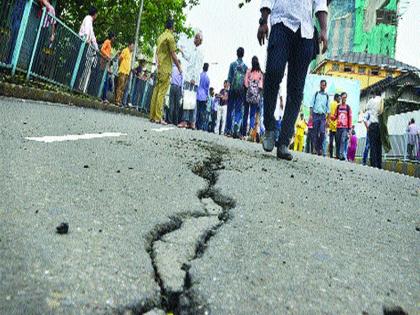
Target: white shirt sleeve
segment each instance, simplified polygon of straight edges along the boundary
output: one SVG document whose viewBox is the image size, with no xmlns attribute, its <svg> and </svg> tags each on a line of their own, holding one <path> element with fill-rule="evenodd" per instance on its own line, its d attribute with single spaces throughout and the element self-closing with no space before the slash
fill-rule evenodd
<svg viewBox="0 0 420 315">
<path fill-rule="evenodd" d="M 262 0 L 261 3 L 260 9 L 265 8 L 271 9 L 269 10 L 271 11 L 273 7 L 273 1 L 271 0 Z"/>
<path fill-rule="evenodd" d="M 314 12 L 315 13 L 322 11 L 324 12 L 328 12 L 327 0 L 313 0 L 313 4 Z"/>
</svg>

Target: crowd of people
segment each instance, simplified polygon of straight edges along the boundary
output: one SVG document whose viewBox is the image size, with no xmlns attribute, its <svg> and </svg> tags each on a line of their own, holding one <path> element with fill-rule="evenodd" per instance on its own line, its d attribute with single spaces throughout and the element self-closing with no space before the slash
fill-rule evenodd
<svg viewBox="0 0 420 315">
<path fill-rule="evenodd" d="M 295 129 L 294 145 L 293 146 L 295 151 L 305 152 L 342 160 L 346 160 L 354 162 L 357 148 L 357 139 L 355 131 L 355 127 L 352 123 L 352 111 L 351 107 L 347 102 L 347 93 L 335 94 L 333 99 L 330 103 L 328 93 L 326 92 L 327 83 L 324 79 L 320 83 L 320 90 L 315 93 L 310 105 L 310 114 L 307 122 L 302 112 L 296 124 Z M 306 134 L 306 141 L 303 140 Z"/>
<path fill-rule="evenodd" d="M 321 80 L 319 90 L 313 95 L 307 120 L 301 110 L 304 84 L 309 64 L 319 53 L 319 43 L 322 43 L 322 54 L 327 50 L 328 44 L 326 33 L 327 5 L 325 0 L 308 1 L 308 8 L 294 8 L 285 2 L 263 0 L 261 7 L 261 16 L 258 29 L 258 40 L 262 46 L 269 39 L 272 49 L 268 49 L 266 70 L 263 74 L 257 55 L 253 57 L 249 68 L 244 60 L 245 50 L 241 46 L 237 49 L 236 60 L 231 63 L 222 89 L 217 92 L 210 84 L 209 63 L 205 63 L 199 48 L 203 41 L 203 34 L 198 31 L 192 40 L 182 33 L 176 42 L 174 32 L 174 21 L 169 17 L 164 31 L 157 40 L 155 61 L 156 69 L 153 73 L 146 67 L 146 59 L 139 60 L 133 70 L 135 43 L 130 41 L 123 50 L 113 54 L 116 37 L 111 31 L 105 41 L 97 43 L 93 25 L 99 12 L 92 7 L 82 22 L 79 33 L 88 45 L 88 50 L 98 51 L 107 63 L 104 83 L 101 95 L 103 102 L 113 102 L 119 107 L 131 106 L 148 113 L 151 122 L 165 125 L 172 124 L 180 128 L 194 129 L 262 143 L 264 150 L 270 152 L 277 146 L 277 157 L 288 160 L 292 159 L 289 149 L 354 162 L 357 148 L 357 139 L 354 126 L 351 105 L 347 103 L 347 93 L 335 94 L 331 102 L 327 89 L 327 81 Z M 363 120 L 367 129 L 367 141 L 362 163 L 367 164 L 367 156 L 370 151 L 370 165 L 381 168 L 382 148 L 379 121 L 379 116 L 383 110 L 383 100 L 378 92 L 368 103 L 364 111 Z M 288 95 L 286 99 L 279 95 L 279 87 L 284 75 L 286 63 L 290 69 L 287 84 Z M 50 16 L 56 15 L 54 9 L 48 0 L 39 0 L 41 8 L 45 7 Z M 46 18 L 45 25 L 52 26 L 50 41 L 54 41 L 56 30 L 56 20 Z M 319 35 L 312 22 L 313 12 L 321 25 Z M 408 153 L 411 158 L 414 146 L 410 137 Z M 86 91 L 87 80 L 80 80 L 81 90 Z M 271 29 L 269 38 L 268 20 L 271 14 Z M 408 133 L 413 134 L 413 121 L 408 128 Z"/>
<path fill-rule="evenodd" d="M 169 36 L 173 28 L 172 20 L 166 24 L 166 30 L 159 40 L 157 48 L 158 63 L 167 68 L 161 71 L 166 75 L 161 84 L 155 91 L 152 100 L 152 106 L 155 110 L 149 114 L 152 122 L 166 125 L 172 124 L 182 128 L 196 129 L 230 137 L 259 142 L 265 131 L 264 124 L 264 97 L 263 93 L 265 75 L 261 69 L 258 57 L 253 56 L 250 69 L 244 61 L 245 50 L 241 47 L 237 49 L 237 59 L 230 65 L 227 78 L 221 91 L 217 93 L 210 85 L 209 70 L 209 64 L 204 62 L 195 91 L 195 99 L 186 99 L 185 94 L 185 83 L 182 64 L 176 53 L 176 45 L 174 36 Z M 295 126 L 293 141 L 290 145 L 296 151 L 301 151 L 326 156 L 326 149 L 328 145 L 330 158 L 334 156 L 334 141 L 335 143 L 335 158 L 342 160 L 354 161 L 356 152 L 357 140 L 352 122 L 352 113 L 351 108 L 347 103 L 347 96 L 345 92 L 340 95 L 336 94 L 331 104 L 326 89 L 327 83 L 324 79 L 320 85 L 320 91 L 316 92 L 311 103 L 309 121 L 307 123 L 302 112 Z M 285 106 L 283 98 L 279 96 L 275 99 L 277 115 L 273 115 L 275 127 L 275 139 L 278 146 Z M 165 110 L 164 93 L 160 93 L 161 86 L 164 91 L 169 90 L 169 103 Z M 156 115 L 156 110 L 166 114 L 162 116 Z M 327 142 L 327 130 L 329 130 L 329 146 Z M 167 69 L 172 69 L 169 77 Z M 305 134 L 307 139 L 304 145 Z"/>
<path fill-rule="evenodd" d="M 171 122 L 181 128 L 190 128 L 222 134 L 229 137 L 259 141 L 264 132 L 262 142 L 264 151 L 271 152 L 277 146 L 277 158 L 291 161 L 293 157 L 288 148 L 293 136 L 295 123 L 301 107 L 304 84 L 310 62 L 320 53 L 320 43 L 322 43 L 322 53 L 326 52 L 328 44 L 327 37 L 327 0 L 309 1 L 303 6 L 295 7 L 284 1 L 273 1 L 263 0 L 261 6 L 261 18 L 259 22 L 257 39 L 262 46 L 269 37 L 268 19 L 271 14 L 270 48 L 267 55 L 266 72 L 263 74 L 257 57 L 253 57 L 249 69 L 244 60 L 245 50 L 241 47 L 237 49 L 237 58 L 229 67 L 228 76 L 221 91 L 217 94 L 211 86 L 208 74 L 209 64 L 202 62 L 197 50 L 203 39 L 200 33 L 195 36 L 193 49 L 184 52 L 184 47 L 192 47 L 181 43 L 178 48 L 173 33 L 174 29 L 173 20 L 169 19 L 164 33 L 158 38 L 156 51 L 157 77 L 151 103 L 150 122 L 166 125 Z M 288 64 L 290 74 L 287 81 L 288 96 L 285 105 L 279 97 L 279 87 L 284 75 L 286 64 Z M 312 19 L 314 13 L 320 24 L 320 33 L 316 35 Z M 164 111 L 165 96 L 169 88 L 169 108 Z M 283 115 L 275 115 L 277 107 L 284 111 Z M 335 119 L 342 123 L 341 110 Z M 201 67 L 200 75 L 197 79 L 197 65 Z M 351 123 L 351 116 L 347 123 Z"/>
</svg>

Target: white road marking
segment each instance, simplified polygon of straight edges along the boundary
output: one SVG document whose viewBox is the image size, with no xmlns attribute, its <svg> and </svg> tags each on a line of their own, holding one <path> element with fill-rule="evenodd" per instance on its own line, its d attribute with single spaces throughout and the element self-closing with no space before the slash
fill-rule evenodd
<svg viewBox="0 0 420 315">
<path fill-rule="evenodd" d="M 73 135 L 55 136 L 33 137 L 25 137 L 25 139 L 33 141 L 48 143 L 57 142 L 71 141 L 82 140 L 87 140 L 100 138 L 113 137 L 127 136 L 127 134 L 123 133 L 100 133 L 96 134 L 91 134 Z"/>
<path fill-rule="evenodd" d="M 164 127 L 162 128 L 156 128 L 152 129 L 152 131 L 159 132 L 161 132 L 173 130 L 176 128 L 174 127 Z"/>
</svg>

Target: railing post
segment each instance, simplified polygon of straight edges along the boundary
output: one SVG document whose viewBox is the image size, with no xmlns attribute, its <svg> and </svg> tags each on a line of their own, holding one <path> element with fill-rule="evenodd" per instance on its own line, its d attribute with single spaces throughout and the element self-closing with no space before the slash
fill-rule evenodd
<svg viewBox="0 0 420 315">
<path fill-rule="evenodd" d="M 403 150 L 404 154 L 403 158 L 405 162 L 407 159 L 408 151 L 407 153 L 408 149 L 408 133 L 405 133 L 404 136 L 403 147 L 404 145 Z"/>
<path fill-rule="evenodd" d="M 46 7 L 44 7 L 42 11 L 43 11 L 41 19 L 39 25 L 35 42 L 33 49 L 31 58 L 29 66 L 27 73 L 26 79 L 29 80 L 34 60 L 38 45 L 39 41 L 40 34 L 43 27 L 44 21 L 46 14 Z"/>
<path fill-rule="evenodd" d="M 80 47 L 78 56 L 76 62 L 73 72 L 72 77 L 70 84 L 70 89 L 73 89 L 77 76 L 79 68 L 82 58 L 86 44 L 85 40 L 84 42 L 83 40 L 82 43 Z"/>
<path fill-rule="evenodd" d="M 19 29 L 18 36 L 15 45 L 13 53 L 11 65 L 12 65 L 12 76 L 14 76 L 15 75 L 22 46 L 27 26 L 30 14 L 32 8 L 33 0 L 29 0 L 26 4 Z"/>
<path fill-rule="evenodd" d="M 108 67 L 110 62 L 108 60 L 105 66 L 104 74 L 103 74 L 100 86 L 98 93 L 98 98 L 101 98 L 102 93 L 105 83 L 106 76 L 108 71 Z M 103 56 L 100 57 L 103 58 Z"/>
</svg>

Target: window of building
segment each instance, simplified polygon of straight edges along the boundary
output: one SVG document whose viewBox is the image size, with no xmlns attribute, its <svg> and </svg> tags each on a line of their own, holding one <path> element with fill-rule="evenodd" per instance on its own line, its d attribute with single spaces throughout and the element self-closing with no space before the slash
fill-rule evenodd
<svg viewBox="0 0 420 315">
<path fill-rule="evenodd" d="M 360 67 L 358 68 L 359 72 L 358 70 L 359 74 L 365 74 L 366 72 L 366 67 Z"/>
<path fill-rule="evenodd" d="M 382 24 L 393 25 L 397 25 L 397 20 L 398 22 L 397 16 L 397 12 L 395 11 L 387 10 L 383 8 L 382 9 L 378 9 L 376 12 L 376 23 L 377 25 Z"/>
<path fill-rule="evenodd" d="M 344 68 L 344 72 L 353 72 L 353 70 L 351 66 L 349 65 L 345 65 Z"/>
<path fill-rule="evenodd" d="M 379 75 L 379 69 L 377 68 L 371 70 L 371 75 L 375 75 L 375 76 Z"/>
<path fill-rule="evenodd" d="M 340 68 L 338 63 L 334 63 L 332 67 L 332 70 L 335 71 L 339 71 L 339 67 Z"/>
</svg>

